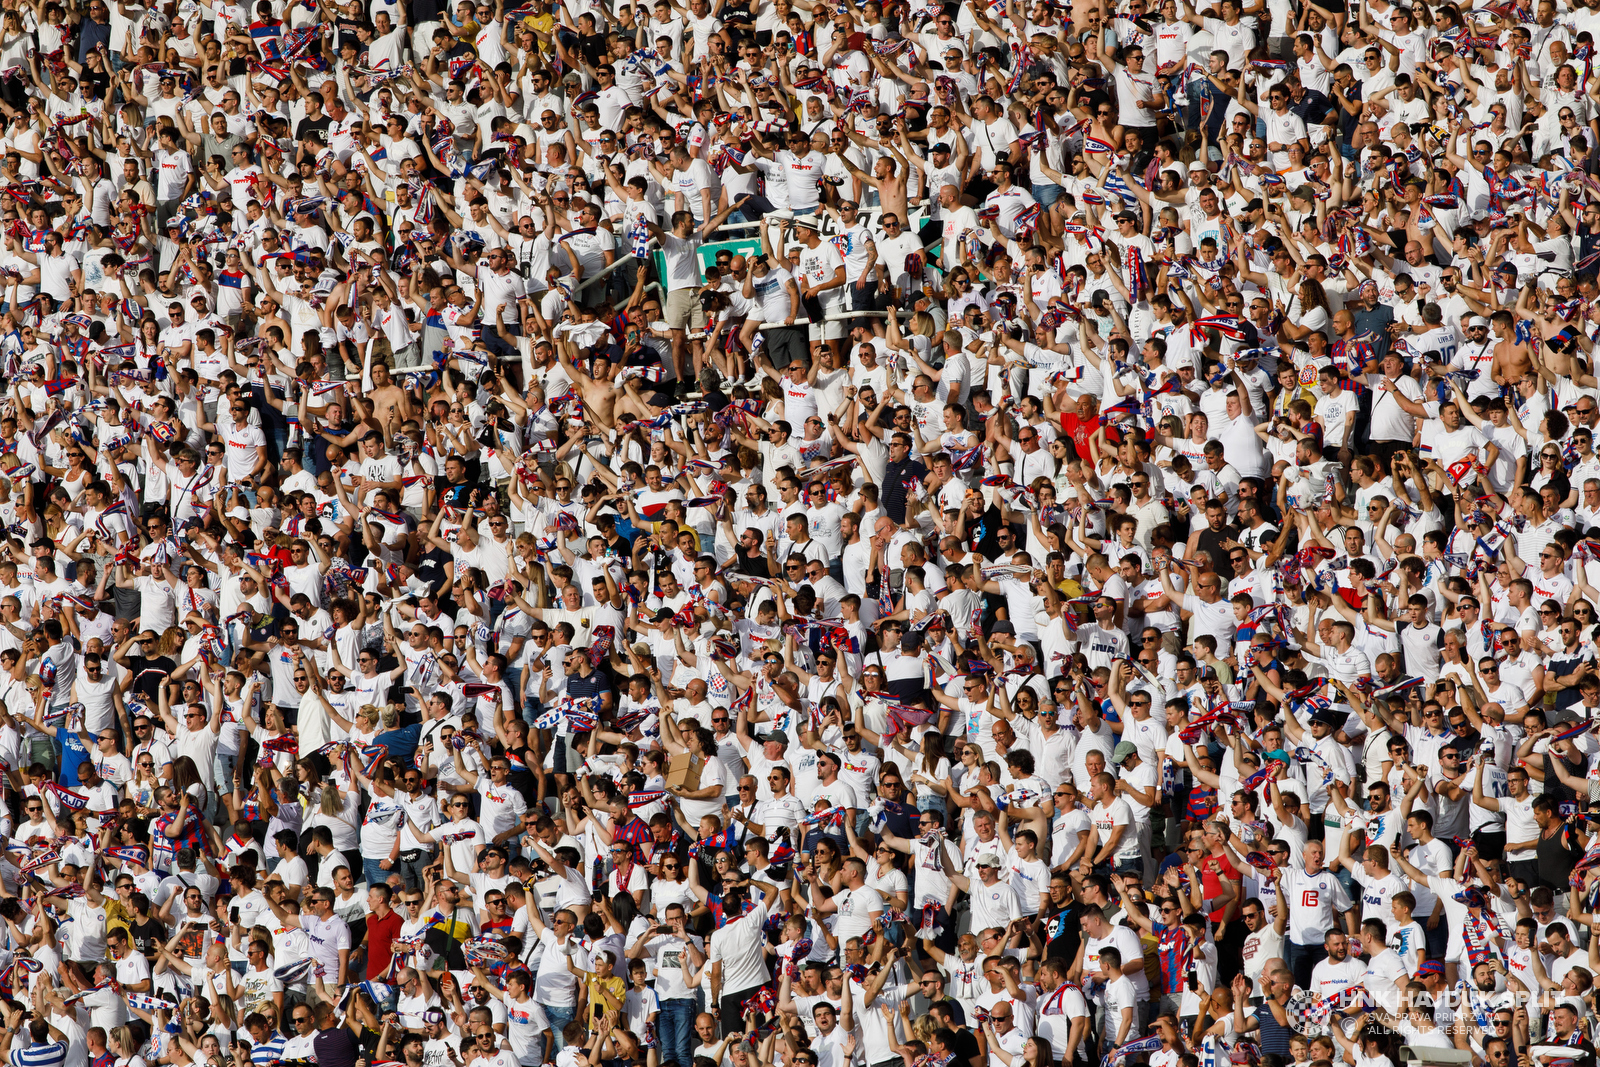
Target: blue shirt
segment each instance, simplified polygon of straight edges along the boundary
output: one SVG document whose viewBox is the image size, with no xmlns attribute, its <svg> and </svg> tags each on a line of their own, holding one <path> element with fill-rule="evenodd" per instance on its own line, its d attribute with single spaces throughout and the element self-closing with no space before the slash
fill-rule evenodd
<svg viewBox="0 0 1600 1067">
<path fill-rule="evenodd" d="M 410 763 L 415 753 L 423 724 L 419 723 L 378 734 L 374 739 L 374 743 L 385 746 L 388 750 L 388 754 L 404 764 Z"/>
<path fill-rule="evenodd" d="M 64 1063 L 66 1052 L 66 1043 L 59 1041 L 43 1044 L 34 1044 L 24 1049 L 12 1050 L 8 1061 L 14 1067 L 60 1067 Z"/>
<path fill-rule="evenodd" d="M 281 1034 L 274 1031 L 267 1041 L 251 1046 L 251 1060 L 254 1067 L 258 1067 L 281 1059 L 282 1052 L 287 1039 Z"/>
<path fill-rule="evenodd" d="M 68 788 L 76 790 L 81 786 L 77 772 L 79 765 L 91 760 L 90 754 L 79 734 L 61 728 L 57 733 L 57 738 L 61 742 L 63 751 L 60 776 L 60 782 Z"/>
<path fill-rule="evenodd" d="M 85 62 L 88 54 L 97 45 L 105 45 L 109 51 L 111 28 L 109 21 L 102 24 L 86 18 L 80 24 L 80 36 L 77 61 L 81 64 Z"/>
</svg>

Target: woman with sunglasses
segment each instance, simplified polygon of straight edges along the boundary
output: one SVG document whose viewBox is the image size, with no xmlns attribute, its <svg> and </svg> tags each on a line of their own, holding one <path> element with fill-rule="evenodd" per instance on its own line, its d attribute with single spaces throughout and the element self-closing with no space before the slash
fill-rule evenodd
<svg viewBox="0 0 1600 1067">
<path fill-rule="evenodd" d="M 469 874 L 478 872 L 478 852 L 489 841 L 482 824 L 470 817 L 468 797 L 453 793 L 440 802 L 440 815 L 446 821 L 428 830 L 418 827 L 407 812 L 407 826 L 411 834 L 427 848 L 433 849 L 443 845 L 450 850 L 449 858 L 452 869 Z"/>
<path fill-rule="evenodd" d="M 1548 485 L 1554 490 L 1558 501 L 1565 501 L 1572 496 L 1572 489 L 1563 464 L 1560 446 L 1553 442 L 1546 442 L 1540 449 L 1537 469 L 1532 472 L 1528 482 L 1534 489 L 1541 490 Z"/>
<path fill-rule="evenodd" d="M 1600 633 L 1600 619 L 1597 619 L 1596 610 L 1593 604 L 1586 600 L 1581 600 L 1571 608 L 1571 615 L 1577 624 L 1579 629 L 1578 636 L 1580 641 L 1595 642 Z"/>
<path fill-rule="evenodd" d="M 87 456 L 82 446 L 70 440 L 58 429 L 51 434 L 51 439 L 63 447 L 67 464 L 66 468 L 56 467 L 41 459 L 38 465 L 43 472 L 59 480 L 59 486 L 74 504 L 95 477 L 95 472 L 87 465 Z"/>
</svg>

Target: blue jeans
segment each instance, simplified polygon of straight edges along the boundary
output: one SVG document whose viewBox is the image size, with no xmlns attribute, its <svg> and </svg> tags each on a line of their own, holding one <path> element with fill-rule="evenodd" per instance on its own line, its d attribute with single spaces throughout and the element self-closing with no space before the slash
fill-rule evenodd
<svg viewBox="0 0 1600 1067">
<path fill-rule="evenodd" d="M 398 872 L 399 868 L 398 860 L 392 864 L 390 869 L 385 869 L 380 866 L 381 860 L 368 857 L 363 857 L 363 864 L 364 878 L 369 887 L 375 885 L 386 884 L 388 876 L 392 873 Z"/>
<path fill-rule="evenodd" d="M 673 1061 L 683 1066 L 692 1063 L 692 1051 L 696 1043 L 693 1025 L 696 1014 L 696 1001 L 692 997 L 660 1001 L 658 1019 L 660 1057 L 663 1062 Z"/>
<path fill-rule="evenodd" d="M 1055 203 L 1063 194 L 1064 190 L 1060 185 L 1050 183 L 1048 184 L 1035 184 L 1031 186 L 1031 192 L 1035 200 L 1042 208 L 1047 209 Z"/>
<path fill-rule="evenodd" d="M 559 1007 L 546 1005 L 544 1011 L 551 1028 L 552 1052 L 560 1052 L 567 1044 L 563 1032 L 566 1025 L 573 1021 L 576 1016 L 577 1010 L 577 1005 Z"/>
<path fill-rule="evenodd" d="M 1286 953 L 1285 962 L 1294 976 L 1295 983 L 1303 988 L 1310 986 L 1310 974 L 1317 964 L 1327 957 L 1326 948 L 1322 945 L 1301 945 L 1286 939 L 1283 946 Z"/>
</svg>

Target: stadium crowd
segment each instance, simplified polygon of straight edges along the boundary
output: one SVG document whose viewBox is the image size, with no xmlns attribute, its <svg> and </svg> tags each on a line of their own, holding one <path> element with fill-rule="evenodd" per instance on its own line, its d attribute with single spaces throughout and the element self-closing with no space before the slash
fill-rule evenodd
<svg viewBox="0 0 1600 1067">
<path fill-rule="evenodd" d="M 161 0 L 0 0 L 0 947 L 0 1053 L 11 1067 L 1385 1067 L 1417 1059 L 1481 1067 L 1597 1067 L 1600 925 L 1600 456 L 1596 456 L 1600 98 L 1593 0 L 651 0 Z"/>
</svg>

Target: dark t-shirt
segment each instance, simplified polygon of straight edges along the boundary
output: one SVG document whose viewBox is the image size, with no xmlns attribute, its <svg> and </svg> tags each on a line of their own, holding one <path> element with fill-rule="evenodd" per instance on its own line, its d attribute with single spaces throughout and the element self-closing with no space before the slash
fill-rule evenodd
<svg viewBox="0 0 1600 1067">
<path fill-rule="evenodd" d="M 310 131 L 317 131 L 323 134 L 325 140 L 333 121 L 330 116 L 324 114 L 315 119 L 308 117 L 303 119 L 297 124 L 295 135 L 296 140 L 304 139 Z"/>
<path fill-rule="evenodd" d="M 130 925 L 130 935 L 133 945 L 141 952 L 153 960 L 157 952 L 158 947 L 170 939 L 170 933 L 163 924 L 153 919 L 143 923 L 138 923 Z"/>
<path fill-rule="evenodd" d="M 1220 531 L 1213 531 L 1208 527 L 1200 532 L 1196 544 L 1196 550 L 1207 552 L 1215 565 L 1227 558 L 1227 550 L 1224 546 L 1224 541 L 1237 540 L 1239 533 L 1237 527 L 1225 524 Z"/>
<path fill-rule="evenodd" d="M 339 1026 L 318 1032 L 313 1039 L 313 1046 L 319 1067 L 353 1067 L 360 1055 L 361 1043 L 347 1027 Z"/>
<path fill-rule="evenodd" d="M 601 34 L 585 35 L 579 34 L 578 39 L 578 49 L 588 61 L 591 66 L 598 66 L 603 62 L 607 51 L 606 36 Z"/>
<path fill-rule="evenodd" d="M 585 698 L 599 695 L 612 689 L 611 683 L 603 672 L 595 670 L 586 677 L 576 674 L 569 674 L 566 679 L 567 695 L 577 698 Z"/>
<path fill-rule="evenodd" d="M 307 467 L 315 474 L 331 468 L 327 459 L 327 449 L 330 443 L 321 432 L 310 437 L 310 453 L 312 462 Z M 335 425 L 329 424 L 324 427 L 324 433 L 335 436 L 347 435 L 354 427 L 353 423 L 346 422 Z"/>
<path fill-rule="evenodd" d="M 538 804 L 538 779 L 530 769 L 539 765 L 540 757 L 534 750 L 524 747 L 518 749 L 506 748 L 506 754 L 512 763 L 512 772 L 508 780 L 524 797 L 530 809 Z"/>
<path fill-rule="evenodd" d="M 173 659 L 164 656 L 152 658 L 136 656 L 130 657 L 128 665 L 130 672 L 134 677 L 133 688 L 142 695 L 153 706 L 159 703 L 160 687 L 166 677 L 171 675 L 177 665 Z"/>
<path fill-rule="evenodd" d="M 455 484 L 451 483 L 441 474 L 435 480 L 435 490 L 440 506 L 465 507 L 470 506 L 470 495 L 472 490 L 479 487 L 474 483 L 468 480 Z"/>
<path fill-rule="evenodd" d="M 1046 952 L 1047 958 L 1075 960 L 1082 939 L 1081 920 L 1084 910 L 1082 906 L 1075 903 L 1047 918 L 1044 923 L 1047 936 Z"/>
<path fill-rule="evenodd" d="M 975 1037 L 970 1028 L 963 1027 L 955 1030 L 956 1038 L 954 1050 L 956 1063 L 969 1063 L 976 1059 L 980 1056 L 980 1049 Z"/>
<path fill-rule="evenodd" d="M 431 548 L 420 556 L 415 566 L 416 576 L 430 585 L 435 592 L 443 587 L 447 578 L 445 567 L 451 560 L 451 556 L 437 548 Z"/>
<path fill-rule="evenodd" d="M 996 535 L 1005 525 L 999 508 L 991 504 L 975 522 L 969 521 L 966 526 L 967 542 L 968 549 L 990 559 L 999 558 L 1001 551 Z"/>
<path fill-rule="evenodd" d="M 736 554 L 736 569 L 738 573 L 764 578 L 769 578 L 773 577 L 766 561 L 764 548 L 759 548 L 753 553 L 748 553 L 741 545 Z"/>
<path fill-rule="evenodd" d="M 1390 340 L 1387 327 L 1394 321 L 1394 309 L 1380 302 L 1371 311 L 1363 310 L 1357 307 L 1346 307 L 1351 313 L 1357 335 L 1371 334 L 1374 358 L 1380 358 L 1388 352 Z"/>
<path fill-rule="evenodd" d="M 386 746 L 391 757 L 400 760 L 403 764 L 411 761 L 417 748 L 421 731 L 421 724 L 417 723 L 381 733 L 374 739 L 375 743 Z"/>
</svg>

